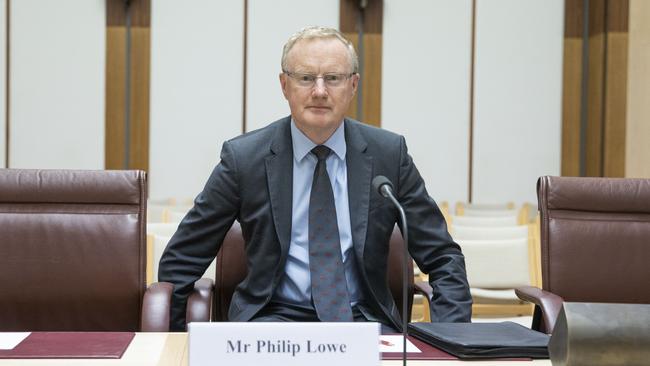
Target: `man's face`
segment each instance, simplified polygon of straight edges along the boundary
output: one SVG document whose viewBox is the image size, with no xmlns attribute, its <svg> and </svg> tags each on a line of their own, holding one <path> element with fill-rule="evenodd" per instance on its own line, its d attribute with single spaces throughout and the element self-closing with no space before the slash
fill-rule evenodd
<svg viewBox="0 0 650 366">
<path fill-rule="evenodd" d="M 356 74 L 344 79 L 342 83 L 336 87 L 328 86 L 322 78 L 317 78 L 313 86 L 307 88 L 294 78 L 282 73 L 280 79 L 284 96 L 288 100 L 292 115 L 298 128 L 309 137 L 327 135 L 327 137 L 336 130 L 342 121 L 350 103 L 354 96 L 358 83 L 358 75 Z M 296 42 L 287 56 L 287 71 L 291 73 L 308 74 L 320 76 L 328 74 L 340 74 L 349 75 L 352 71 L 348 52 L 345 45 L 337 39 L 308 39 Z"/>
</svg>

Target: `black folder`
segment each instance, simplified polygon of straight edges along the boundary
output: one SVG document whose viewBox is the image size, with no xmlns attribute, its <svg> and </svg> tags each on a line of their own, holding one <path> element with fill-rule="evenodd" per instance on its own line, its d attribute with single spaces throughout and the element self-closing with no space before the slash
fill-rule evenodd
<svg viewBox="0 0 650 366">
<path fill-rule="evenodd" d="M 502 322 L 498 323 L 409 323 L 409 334 L 462 359 L 513 358 L 548 358 L 548 343 L 550 337 L 546 334 L 535 331 L 513 322 Z"/>
</svg>

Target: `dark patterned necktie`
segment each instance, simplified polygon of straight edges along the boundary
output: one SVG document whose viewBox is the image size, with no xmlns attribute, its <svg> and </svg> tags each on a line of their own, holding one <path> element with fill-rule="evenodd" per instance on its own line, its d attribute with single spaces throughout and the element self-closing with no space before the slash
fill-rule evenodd
<svg viewBox="0 0 650 366">
<path fill-rule="evenodd" d="M 327 146 L 319 145 L 312 149 L 318 160 L 314 173 L 309 206 L 309 257 L 312 291 L 312 298 L 317 315 L 321 321 L 353 321 L 349 297 L 342 259 L 335 204 L 332 188 L 326 167 L 326 160 L 331 151 Z"/>
</svg>

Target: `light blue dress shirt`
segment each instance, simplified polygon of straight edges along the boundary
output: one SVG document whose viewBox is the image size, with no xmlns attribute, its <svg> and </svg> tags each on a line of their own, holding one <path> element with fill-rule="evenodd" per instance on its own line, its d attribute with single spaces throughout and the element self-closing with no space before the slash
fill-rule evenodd
<svg viewBox="0 0 650 366">
<path fill-rule="evenodd" d="M 309 248 L 308 233 L 309 203 L 314 171 L 317 163 L 317 157 L 310 152 L 316 145 L 300 131 L 292 119 L 291 126 L 293 149 L 293 184 L 291 240 L 285 268 L 285 273 L 273 297 L 273 301 L 307 307 L 312 307 L 311 298 L 311 282 L 309 264 Z M 359 285 L 359 278 L 352 241 L 348 195 L 346 155 L 346 146 L 343 122 L 339 127 L 334 133 L 324 144 L 333 151 L 327 159 L 327 169 L 333 189 L 341 247 L 342 258 L 344 265 L 348 291 L 352 306 L 361 300 Z"/>
</svg>

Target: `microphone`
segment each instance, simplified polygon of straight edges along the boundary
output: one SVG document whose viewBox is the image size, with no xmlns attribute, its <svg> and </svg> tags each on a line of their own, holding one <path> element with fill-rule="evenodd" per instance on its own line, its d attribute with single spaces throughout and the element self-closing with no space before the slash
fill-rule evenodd
<svg viewBox="0 0 650 366">
<path fill-rule="evenodd" d="M 402 316 L 403 350 L 402 354 L 404 366 L 406 365 L 406 356 L 407 330 L 408 322 L 407 315 L 408 299 L 407 301 L 408 291 L 408 276 L 413 274 L 408 274 L 408 262 L 409 258 L 408 247 L 408 227 L 405 213 L 403 208 L 397 200 L 393 192 L 393 185 L 389 179 L 381 175 L 377 175 L 372 181 L 373 188 L 382 196 L 390 200 L 398 210 L 400 214 L 400 219 L 402 226 L 402 231 L 404 243 L 403 264 L 403 277 L 402 310 Z"/>
<path fill-rule="evenodd" d="M 393 190 L 393 186 L 389 179 L 384 176 L 379 175 L 374 178 L 372 182 L 373 188 L 378 191 L 378 193 L 384 197 L 388 198 L 390 196 L 388 195 L 393 195 L 392 190 Z"/>
</svg>

